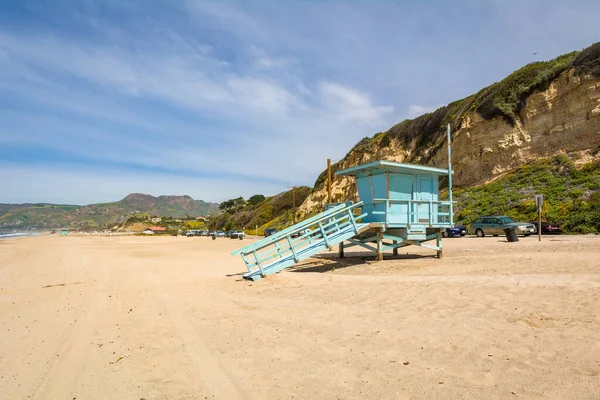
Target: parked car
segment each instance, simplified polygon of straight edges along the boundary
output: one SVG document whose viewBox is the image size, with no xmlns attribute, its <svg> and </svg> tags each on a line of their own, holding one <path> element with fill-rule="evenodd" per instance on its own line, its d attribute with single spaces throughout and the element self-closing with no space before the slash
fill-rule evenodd
<svg viewBox="0 0 600 400">
<path fill-rule="evenodd" d="M 207 236 L 216 236 L 216 232 L 212 230 L 210 231 L 208 231 Z"/>
<path fill-rule="evenodd" d="M 224 233 L 225 237 L 230 237 L 230 236 L 232 232 L 233 231 L 225 231 Z"/>
<path fill-rule="evenodd" d="M 217 230 L 215 234 L 216 237 L 225 237 L 225 233 L 221 230 Z"/>
<path fill-rule="evenodd" d="M 277 231 L 277 229 L 273 228 L 266 228 L 264 231 L 264 237 L 267 237 L 276 233 Z"/>
<path fill-rule="evenodd" d="M 460 230 L 460 235 L 463 236 L 467 235 L 468 233 L 468 227 L 464 225 L 460 224 L 456 224 L 455 226 L 454 224 L 454 228 L 456 228 Z"/>
<path fill-rule="evenodd" d="M 510 217 L 504 216 L 484 216 L 476 219 L 470 226 L 469 231 L 476 234 L 479 237 L 483 237 L 486 235 L 494 235 L 492 236 L 504 235 L 504 229 L 510 227 L 514 227 L 517 235 L 521 235 L 528 236 L 535 232 L 535 226 L 526 222 L 515 222 Z"/>
<path fill-rule="evenodd" d="M 233 239 L 239 239 L 241 240 L 245 238 L 245 232 L 241 230 L 237 230 L 239 231 L 232 231 L 230 235 L 230 238 Z"/>
<path fill-rule="evenodd" d="M 563 233 L 562 229 L 559 225 L 550 223 L 548 222 L 542 222 L 541 224 L 542 228 L 541 233 L 544 234 L 561 234 Z M 538 222 L 536 221 L 534 221 L 529 223 L 534 224 L 535 230 L 536 235 L 538 231 Z"/>
<path fill-rule="evenodd" d="M 446 228 L 446 229 L 442 231 L 442 236 L 446 238 L 451 237 L 459 237 L 463 236 L 460 228 L 454 227 L 450 227 L 452 228 Z"/>
</svg>

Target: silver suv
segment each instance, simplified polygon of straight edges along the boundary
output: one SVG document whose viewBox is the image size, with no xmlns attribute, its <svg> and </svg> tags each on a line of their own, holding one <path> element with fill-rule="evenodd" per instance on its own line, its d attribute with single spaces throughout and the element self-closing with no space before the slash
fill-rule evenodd
<svg viewBox="0 0 600 400">
<path fill-rule="evenodd" d="M 474 232 L 479 237 L 483 237 L 486 235 L 491 235 L 496 236 L 504 234 L 504 229 L 510 227 L 514 227 L 517 235 L 521 235 L 528 236 L 535 232 L 535 227 L 533 224 L 522 222 L 515 222 L 510 217 L 504 216 L 484 216 L 476 219 L 470 226 L 469 232 Z"/>
</svg>

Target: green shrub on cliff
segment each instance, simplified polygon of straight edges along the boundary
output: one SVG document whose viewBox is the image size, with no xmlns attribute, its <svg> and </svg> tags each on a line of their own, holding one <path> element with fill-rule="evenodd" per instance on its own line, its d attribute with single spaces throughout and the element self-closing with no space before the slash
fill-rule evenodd
<svg viewBox="0 0 600 400">
<path fill-rule="evenodd" d="M 559 155 L 551 158 L 534 161 L 523 165 L 504 176 L 490 183 L 481 186 L 453 190 L 453 196 L 457 203 L 455 207 L 455 220 L 469 224 L 480 215 L 498 214 L 507 215 L 518 221 L 529 221 L 537 219 L 537 213 L 533 199 L 533 194 L 544 194 L 545 203 L 542 214 L 544 219 L 561 225 L 566 232 L 581 233 L 600 232 L 600 161 L 590 162 L 577 167 L 567 155 Z"/>
<path fill-rule="evenodd" d="M 571 63 L 571 67 L 574 68 L 577 73 L 582 74 L 589 74 L 596 77 L 600 77 L 600 42 L 598 42 L 585 49 L 578 53 L 574 58 Z"/>
<path fill-rule="evenodd" d="M 545 62 L 535 62 L 527 65 L 512 73 L 501 81 L 496 83 L 491 86 L 485 96 L 475 110 L 484 118 L 489 119 L 498 116 L 504 116 L 510 123 L 518 118 L 518 113 L 524 104 L 526 97 L 536 90 L 546 90 L 552 81 L 568 69 L 577 52 L 573 52 L 558 57 L 552 60 Z"/>
</svg>

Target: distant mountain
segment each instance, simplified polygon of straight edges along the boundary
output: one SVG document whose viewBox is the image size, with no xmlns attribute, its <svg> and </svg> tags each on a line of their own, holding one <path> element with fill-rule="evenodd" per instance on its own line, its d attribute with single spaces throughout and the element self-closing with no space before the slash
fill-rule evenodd
<svg viewBox="0 0 600 400">
<path fill-rule="evenodd" d="M 84 206 L 47 204 L 0 204 L 0 229 L 44 229 L 62 227 L 77 229 L 94 229 L 113 226 L 124 222 L 133 215 L 140 214 L 164 217 L 189 217 L 205 216 L 218 209 L 218 204 L 195 200 L 189 196 L 162 196 L 156 197 L 146 194 L 132 193 L 120 201 L 94 204 Z"/>
<path fill-rule="evenodd" d="M 175 217 L 194 216 L 209 215 L 212 210 L 218 209 L 218 203 L 208 203 L 201 200 L 196 200 L 191 197 L 186 195 L 180 196 L 161 196 L 155 197 L 147 194 L 131 193 L 118 203 L 128 211 L 140 211 L 154 215 L 163 217 Z"/>
</svg>

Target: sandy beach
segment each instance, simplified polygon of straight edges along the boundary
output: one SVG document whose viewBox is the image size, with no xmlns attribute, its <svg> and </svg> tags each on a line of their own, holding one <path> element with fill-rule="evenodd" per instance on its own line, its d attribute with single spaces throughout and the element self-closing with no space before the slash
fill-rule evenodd
<svg viewBox="0 0 600 400">
<path fill-rule="evenodd" d="M 9 399 L 517 399 L 600 399 L 600 236 L 564 236 L 522 239 L 517 243 L 506 243 L 502 237 L 444 239 L 445 253 L 441 260 L 432 257 L 433 253 L 411 248 L 378 264 L 366 255 L 339 260 L 335 251 L 311 259 L 291 269 L 257 282 L 242 281 L 243 262 L 229 253 L 250 240 L 173 237 L 43 237 L 0 240 L 0 399 Z"/>
</svg>

